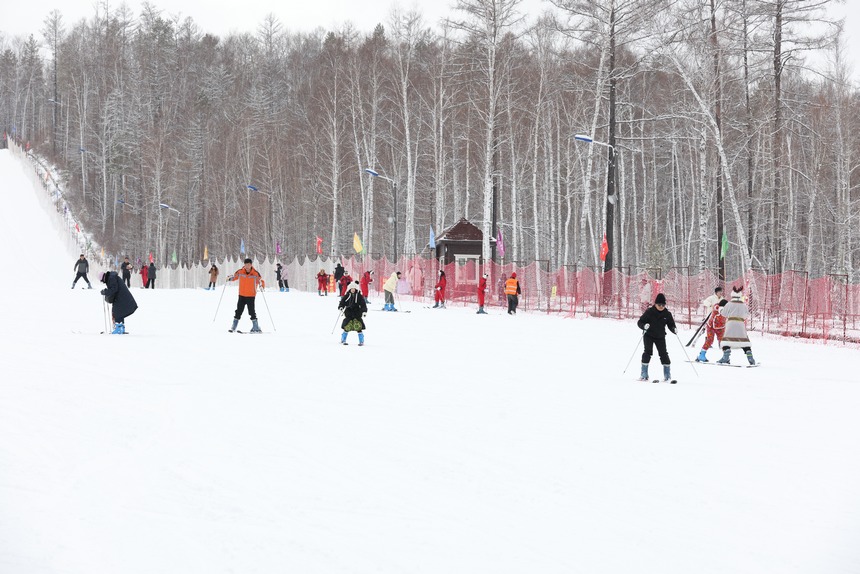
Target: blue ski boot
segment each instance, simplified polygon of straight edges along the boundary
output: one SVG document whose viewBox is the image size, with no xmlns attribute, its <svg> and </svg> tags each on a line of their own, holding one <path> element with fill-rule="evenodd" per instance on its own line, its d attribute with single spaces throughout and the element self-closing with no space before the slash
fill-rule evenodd
<svg viewBox="0 0 860 574">
<path fill-rule="evenodd" d="M 114 323 L 114 328 L 111 334 L 124 334 L 124 324 L 122 323 Z"/>
<path fill-rule="evenodd" d="M 359 332 L 358 335 L 359 341 L 359 345 L 357 346 L 363 346 L 364 344 L 364 336 L 363 332 Z"/>
<path fill-rule="evenodd" d="M 262 333 L 262 331 L 260 328 L 256 319 L 255 319 L 253 320 L 252 321 L 252 327 L 250 332 L 253 333 Z"/>
<path fill-rule="evenodd" d="M 670 365 L 663 365 L 663 373 L 664 381 L 667 382 L 671 381 L 671 370 Z"/>
<path fill-rule="evenodd" d="M 643 381 L 647 381 L 649 380 L 648 373 L 648 364 L 642 364 L 641 367 L 641 371 L 640 378 L 637 380 Z"/>
<path fill-rule="evenodd" d="M 749 351 L 746 351 L 746 356 L 750 365 L 755 365 L 756 363 L 755 361 L 751 350 L 747 350 Z"/>
<path fill-rule="evenodd" d="M 234 319 L 234 320 L 231 327 L 228 331 L 232 333 L 232 332 L 236 332 L 237 330 L 239 319 Z"/>
<path fill-rule="evenodd" d="M 723 354 L 722 358 L 717 361 L 717 363 L 722 364 L 730 364 L 730 359 L 731 349 L 727 348 L 723 350 Z"/>
<path fill-rule="evenodd" d="M 343 345 L 347 345 L 348 343 L 346 342 L 347 336 L 348 335 L 347 331 L 343 331 L 341 335 L 341 344 Z"/>
<path fill-rule="evenodd" d="M 699 362 L 708 362 L 706 356 L 706 350 L 702 349 L 699 354 L 697 359 L 695 359 Z"/>
</svg>

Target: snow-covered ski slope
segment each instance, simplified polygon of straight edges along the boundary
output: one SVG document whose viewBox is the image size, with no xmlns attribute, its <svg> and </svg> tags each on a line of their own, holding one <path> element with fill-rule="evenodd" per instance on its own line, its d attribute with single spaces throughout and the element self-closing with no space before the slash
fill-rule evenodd
<svg viewBox="0 0 860 574">
<path fill-rule="evenodd" d="M 477 316 L 472 309 L 435 310 L 402 301 L 412 314 L 369 313 L 366 347 L 338 345 L 336 300 L 305 293 L 268 291 L 258 307 L 263 336 L 227 334 L 238 290 L 229 286 L 213 323 L 221 290 L 132 290 L 141 308 L 127 320 L 128 336 L 105 336 L 99 290 L 69 290 L 74 260 L 51 229 L 16 161 L 0 150 L 0 237 L 7 251 L 0 286 L 2 304 L 0 411 L 0 572 L 7 574 L 435 573 L 854 574 L 860 572 L 860 386 L 857 351 L 754 337 L 754 352 L 764 366 L 756 369 L 699 368 L 697 377 L 676 338 L 668 345 L 679 385 L 636 383 L 638 358 L 622 373 L 639 335 L 631 322 L 564 319 L 535 314 Z"/>
</svg>

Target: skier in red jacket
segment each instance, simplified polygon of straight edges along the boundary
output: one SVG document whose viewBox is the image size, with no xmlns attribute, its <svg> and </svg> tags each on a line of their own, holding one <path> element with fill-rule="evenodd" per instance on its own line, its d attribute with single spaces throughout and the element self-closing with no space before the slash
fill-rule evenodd
<svg viewBox="0 0 860 574">
<path fill-rule="evenodd" d="M 477 291 L 479 308 L 476 314 L 487 314 L 484 308 L 487 285 L 488 274 L 484 273 L 478 284 Z"/>
<path fill-rule="evenodd" d="M 445 293 L 447 281 L 444 270 L 439 270 L 439 279 L 435 286 L 435 303 L 433 308 L 445 308 Z"/>
<path fill-rule="evenodd" d="M 373 281 L 372 279 L 373 271 L 365 271 L 362 276 L 360 282 L 360 290 L 367 304 L 370 304 L 369 297 L 369 284 Z"/>
</svg>

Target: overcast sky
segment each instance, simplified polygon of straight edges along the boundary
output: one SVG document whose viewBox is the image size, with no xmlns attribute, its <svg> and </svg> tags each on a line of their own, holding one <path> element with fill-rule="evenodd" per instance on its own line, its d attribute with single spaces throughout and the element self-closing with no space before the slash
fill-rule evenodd
<svg viewBox="0 0 860 574">
<path fill-rule="evenodd" d="M 273 13 L 289 31 L 305 31 L 320 27 L 331 29 L 350 20 L 359 30 L 370 31 L 378 22 L 386 23 L 393 6 L 398 5 L 403 9 L 418 8 L 429 24 L 435 24 L 444 16 L 453 14 L 453 0 L 318 0 L 151 0 L 150 4 L 162 9 L 166 16 L 178 14 L 192 18 L 203 31 L 221 35 L 231 32 L 254 32 L 267 14 Z M 83 18 L 91 18 L 95 13 L 96 0 L 0 0 L 0 31 L 7 36 L 35 34 L 40 40 L 44 20 L 51 10 L 57 9 L 62 15 L 67 28 Z M 846 17 L 846 40 L 848 44 L 847 57 L 852 64 L 854 77 L 860 79 L 860 0 L 846 0 L 846 6 L 833 5 L 833 15 Z M 524 0 L 522 7 L 532 19 L 549 4 L 540 0 Z M 130 0 L 126 2 L 134 13 L 139 13 L 142 1 Z M 120 7 L 121 1 L 110 2 L 111 10 Z"/>
</svg>

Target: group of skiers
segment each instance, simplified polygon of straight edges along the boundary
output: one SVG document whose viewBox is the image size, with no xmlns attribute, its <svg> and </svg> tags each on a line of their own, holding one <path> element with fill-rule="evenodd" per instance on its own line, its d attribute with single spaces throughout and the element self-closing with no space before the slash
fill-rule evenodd
<svg viewBox="0 0 860 574">
<path fill-rule="evenodd" d="M 79 279 L 83 279 L 87 284 L 89 289 L 93 289 L 87 275 L 89 271 L 89 263 L 84 254 L 81 254 L 75 263 L 73 269 L 77 273 L 70 288 L 74 289 Z M 141 267 L 140 272 L 142 280 L 142 288 L 149 288 L 154 289 L 157 275 L 157 270 L 153 261 L 148 266 L 144 264 Z M 125 257 L 123 262 L 120 267 L 121 278 L 127 288 L 131 288 L 131 274 L 134 268 L 128 257 Z"/>
<path fill-rule="evenodd" d="M 718 286 L 712 295 L 703 301 L 702 306 L 707 310 L 708 314 L 703 325 L 706 331 L 705 342 L 695 361 L 700 362 L 707 362 L 706 352 L 712 345 L 715 337 L 722 349 L 723 355 L 716 363 L 729 365 L 732 348 L 742 348 L 750 366 L 756 365 L 745 323 L 750 313 L 743 297 L 743 285 L 734 286 L 729 301 L 722 297 L 722 288 Z M 667 328 L 672 334 L 677 334 L 677 328 L 673 316 L 666 306 L 667 302 L 664 293 L 658 293 L 652 306 L 643 313 L 637 322 L 638 329 L 642 330 L 643 352 L 641 359 L 641 372 L 639 380 L 649 381 L 648 368 L 655 346 L 663 368 L 663 381 L 675 382 L 671 376 L 671 361 L 667 352 L 666 337 Z"/>
</svg>

